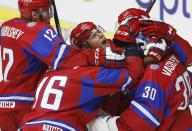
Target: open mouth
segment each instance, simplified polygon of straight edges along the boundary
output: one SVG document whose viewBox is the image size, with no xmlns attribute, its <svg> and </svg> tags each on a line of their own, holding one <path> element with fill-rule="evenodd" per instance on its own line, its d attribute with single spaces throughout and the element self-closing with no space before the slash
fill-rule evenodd
<svg viewBox="0 0 192 131">
<path fill-rule="evenodd" d="M 104 45 L 108 44 L 107 43 L 107 39 L 106 38 L 102 38 L 101 44 L 102 43 Z"/>
</svg>

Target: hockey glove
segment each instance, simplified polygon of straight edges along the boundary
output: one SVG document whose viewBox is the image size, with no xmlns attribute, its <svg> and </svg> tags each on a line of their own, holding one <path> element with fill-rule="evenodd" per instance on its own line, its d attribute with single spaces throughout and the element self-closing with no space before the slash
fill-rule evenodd
<svg viewBox="0 0 192 131">
<path fill-rule="evenodd" d="M 136 39 L 135 41 L 135 38 L 130 31 L 130 28 L 128 26 L 124 25 L 122 26 L 120 26 L 117 31 L 116 31 L 114 35 L 114 39 L 117 40 L 124 42 L 131 43 L 135 43 Z M 118 46 L 127 46 L 122 44 L 121 44 L 117 43 Z"/>
<path fill-rule="evenodd" d="M 99 65 L 107 67 L 124 67 L 125 65 L 125 57 L 124 52 L 119 52 L 117 53 L 112 51 L 111 47 L 109 46 L 108 46 L 104 48 L 99 48 L 93 49 L 89 51 L 84 51 L 84 53 L 87 57 L 89 64 L 90 65 Z"/>
<path fill-rule="evenodd" d="M 140 31 L 141 31 L 143 35 L 150 37 L 155 37 L 159 39 L 164 38 L 166 42 L 171 43 L 175 40 L 176 30 L 175 28 L 174 28 L 170 25 L 164 22 L 152 20 L 150 19 L 140 19 Z"/>
<path fill-rule="evenodd" d="M 155 63 L 159 62 L 162 58 L 164 56 L 165 52 L 167 49 L 167 45 L 164 39 L 159 39 L 161 40 L 155 41 L 152 40 L 147 43 L 146 48 L 144 51 L 144 55 L 147 56 L 152 57 Z"/>
<path fill-rule="evenodd" d="M 135 35 L 139 33 L 139 20 L 136 18 L 132 17 L 128 19 L 126 19 L 120 23 L 120 26 L 119 26 L 117 31 L 115 32 L 114 39 L 119 40 L 125 42 L 131 43 L 135 43 L 136 39 L 135 41 Z M 122 46 L 124 45 L 119 45 Z"/>
<path fill-rule="evenodd" d="M 133 19 L 131 20 L 126 23 L 120 25 L 118 29 L 115 33 L 113 41 L 117 46 L 121 47 L 125 47 L 125 55 L 128 56 L 133 55 L 131 56 L 136 56 L 143 57 L 143 53 L 139 46 L 138 44 L 137 46 L 136 40 L 136 36 L 139 32 L 139 24 L 137 19 Z"/>
</svg>

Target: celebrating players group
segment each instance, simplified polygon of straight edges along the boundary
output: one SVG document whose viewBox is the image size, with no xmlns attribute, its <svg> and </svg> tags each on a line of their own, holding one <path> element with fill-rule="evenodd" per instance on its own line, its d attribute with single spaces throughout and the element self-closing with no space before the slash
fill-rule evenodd
<svg viewBox="0 0 192 131">
<path fill-rule="evenodd" d="M 187 67 L 192 66 L 192 48 L 190 44 L 178 35 L 176 29 L 169 24 L 161 21 L 151 19 L 148 13 L 143 10 L 135 8 L 130 8 L 120 13 L 117 19 L 119 25 L 112 39 L 107 39 L 104 35 L 103 29 L 92 22 L 88 21 L 82 22 L 73 29 L 70 35 L 70 44 L 66 44 L 62 37 L 54 29 L 50 24 L 50 20 L 53 16 L 51 0 L 18 0 L 18 6 L 21 17 L 11 19 L 3 23 L 0 27 L 0 131 L 89 131 L 150 131 L 154 130 L 161 131 L 192 131 L 192 115 L 189 108 L 189 104 L 192 93 L 191 88 L 192 72 L 188 71 Z"/>
</svg>

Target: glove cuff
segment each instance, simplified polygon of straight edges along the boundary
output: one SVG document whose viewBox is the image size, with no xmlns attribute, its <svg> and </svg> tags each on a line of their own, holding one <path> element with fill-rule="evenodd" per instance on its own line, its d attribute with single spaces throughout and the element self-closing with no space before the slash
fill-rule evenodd
<svg viewBox="0 0 192 131">
<path fill-rule="evenodd" d="M 116 45 L 121 47 L 125 47 L 125 56 L 137 56 L 143 58 L 144 57 L 143 52 L 141 48 L 138 44 L 135 43 L 125 42 L 115 39 L 113 39 L 113 41 Z"/>
<path fill-rule="evenodd" d="M 144 57 L 143 51 L 141 50 L 134 49 L 126 48 L 125 53 L 124 52 L 125 56 L 136 56 L 142 58 Z"/>
</svg>

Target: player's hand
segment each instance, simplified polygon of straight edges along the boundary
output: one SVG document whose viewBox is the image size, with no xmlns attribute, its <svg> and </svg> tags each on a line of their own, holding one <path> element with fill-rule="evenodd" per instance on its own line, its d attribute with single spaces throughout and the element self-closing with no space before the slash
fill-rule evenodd
<svg viewBox="0 0 192 131">
<path fill-rule="evenodd" d="M 136 40 L 135 39 L 136 34 L 140 33 L 139 32 L 139 20 L 136 18 L 129 18 L 131 19 L 127 19 L 121 22 L 120 25 L 114 35 L 114 39 L 124 42 L 129 43 L 135 43 Z"/>
<path fill-rule="evenodd" d="M 116 31 L 114 35 L 114 39 L 119 41 L 121 41 L 116 44 L 119 46 L 124 46 L 123 43 L 135 43 L 136 41 L 135 37 L 134 36 L 131 32 L 129 27 L 125 25 L 121 25 L 123 26 L 119 26 L 118 30 Z M 122 42 L 122 44 L 119 43 Z"/>
<path fill-rule="evenodd" d="M 173 42 L 171 41 L 174 41 L 176 33 L 176 29 L 174 28 L 170 25 L 164 22 L 160 21 L 153 20 L 151 19 L 141 19 L 139 20 L 140 26 L 140 31 L 141 31 L 143 35 L 150 37 L 155 37 L 159 39 L 164 38 L 166 42 L 171 43 Z"/>
<path fill-rule="evenodd" d="M 154 41 L 152 40 L 147 43 L 146 48 L 144 52 L 144 55 L 147 56 L 152 57 L 154 61 L 155 63 L 156 61 L 156 63 L 160 61 L 164 55 L 167 49 L 167 44 L 164 39 L 161 39 L 157 41 L 156 40 Z"/>
<path fill-rule="evenodd" d="M 136 39 L 137 34 L 140 32 L 139 24 L 139 20 L 137 18 L 133 17 L 128 19 L 127 19 L 121 22 L 119 28 L 118 26 L 118 30 L 115 32 L 113 41 L 116 45 L 121 47 L 125 47 L 125 55 L 128 56 L 134 56 L 143 57 L 143 52 L 140 47 L 141 46 L 137 44 Z"/>
<path fill-rule="evenodd" d="M 85 50 L 84 49 L 84 54 L 87 58 L 90 65 L 98 65 L 108 67 L 124 67 L 125 65 L 125 56 L 124 52 L 113 52 L 110 46 L 108 46 L 104 48 L 96 48 L 89 51 Z"/>
<path fill-rule="evenodd" d="M 112 117 L 108 115 L 106 116 L 101 116 L 94 119 L 94 120 L 87 124 L 88 131 L 118 131 L 117 125 L 116 124 L 116 120 L 120 117 L 118 116 Z"/>
</svg>

